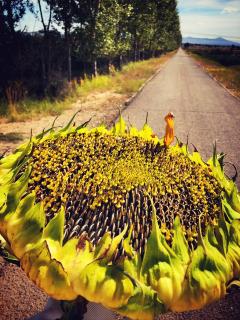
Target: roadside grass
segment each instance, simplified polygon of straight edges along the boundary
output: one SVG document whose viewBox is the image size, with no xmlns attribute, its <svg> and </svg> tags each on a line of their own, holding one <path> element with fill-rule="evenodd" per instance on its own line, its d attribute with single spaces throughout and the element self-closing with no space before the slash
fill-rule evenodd
<svg viewBox="0 0 240 320">
<path fill-rule="evenodd" d="M 65 110 L 71 108 L 72 105 L 79 100 L 86 101 L 91 94 L 109 92 L 117 93 L 129 97 L 137 91 L 146 81 L 151 76 L 171 57 L 172 57 L 175 52 L 171 52 L 158 58 L 153 58 L 148 60 L 136 62 L 132 62 L 124 66 L 121 71 L 114 71 L 109 75 L 99 75 L 93 79 L 86 77 L 81 82 L 81 84 L 74 82 L 71 91 L 69 88 L 69 94 L 63 99 L 55 100 L 51 100 L 47 98 L 41 100 L 26 98 L 22 101 L 17 103 L 14 107 L 16 111 L 12 113 L 6 101 L 0 101 L 0 117 L 5 117 L 9 121 L 24 121 L 30 118 L 40 117 L 46 115 L 56 115 L 60 114 Z"/>
<path fill-rule="evenodd" d="M 196 53 L 191 53 L 191 51 L 187 51 L 206 71 L 218 81 L 222 84 L 235 96 L 240 98 L 240 65 L 229 66 L 225 66 L 217 62 L 212 59 L 204 57 Z"/>
<path fill-rule="evenodd" d="M 39 100 L 27 99 L 21 102 L 20 107 L 19 105 L 22 114 L 28 114 L 32 116 L 40 114 L 58 115 L 65 109 L 69 108 L 71 103 L 75 102 L 74 95 L 70 94 L 68 96 L 61 100 L 53 100 L 46 98 L 42 100 Z"/>
<path fill-rule="evenodd" d="M 81 86 L 77 86 L 77 96 L 81 98 L 86 96 L 92 93 L 98 92 L 102 92 L 110 90 L 116 93 L 124 94 L 128 94 L 130 95 L 136 92 L 150 76 L 154 74 L 160 67 L 164 63 L 175 53 L 171 52 L 158 58 L 154 58 L 147 60 L 136 62 L 132 62 L 124 66 L 121 71 L 116 71 L 109 75 L 100 75 L 96 77 L 91 79 L 87 78 L 83 80 Z"/>
<path fill-rule="evenodd" d="M 71 95 L 68 95 L 65 99 L 61 100 L 52 100 L 47 98 L 40 100 L 35 99 L 27 98 L 22 101 L 18 102 L 16 106 L 16 112 L 12 113 L 9 109 L 7 102 L 5 101 L 0 102 L 0 117 L 6 118 L 10 122 L 24 121 L 30 118 L 35 118 L 39 116 L 50 115 L 58 115 L 68 108 L 70 108 L 72 103 L 77 100 Z"/>
</svg>

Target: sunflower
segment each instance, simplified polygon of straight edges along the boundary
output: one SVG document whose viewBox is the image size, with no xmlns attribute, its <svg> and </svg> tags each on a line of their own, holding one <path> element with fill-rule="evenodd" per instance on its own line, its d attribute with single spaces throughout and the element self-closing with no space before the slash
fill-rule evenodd
<svg viewBox="0 0 240 320">
<path fill-rule="evenodd" d="M 103 126 L 92 129 L 87 128 L 87 123 L 77 127 L 71 125 L 72 121 L 63 129 L 56 131 L 52 128 L 19 147 L 14 153 L 0 160 L 0 232 L 7 243 L 11 254 L 15 255 L 29 278 L 50 296 L 58 300 L 71 301 L 83 297 L 89 301 L 100 303 L 107 308 L 132 319 L 147 320 L 167 311 L 182 311 L 200 308 L 224 296 L 229 285 L 240 276 L 240 197 L 235 183 L 223 173 L 223 155 L 218 155 L 215 147 L 212 158 L 205 163 L 197 151 L 190 153 L 187 146 L 179 142 L 175 146 L 170 146 L 174 138 L 174 116 L 170 113 L 165 118 L 167 123 L 165 136 L 160 140 L 146 123 L 141 131 L 133 127 L 127 128 L 122 116 L 110 131 Z"/>
</svg>

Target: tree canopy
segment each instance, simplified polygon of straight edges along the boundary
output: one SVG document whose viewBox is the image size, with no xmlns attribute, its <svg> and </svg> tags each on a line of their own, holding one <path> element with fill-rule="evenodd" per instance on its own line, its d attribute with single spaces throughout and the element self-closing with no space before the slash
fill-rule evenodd
<svg viewBox="0 0 240 320">
<path fill-rule="evenodd" d="M 2 72 L 0 79 L 0 93 L 9 82 L 17 80 L 23 82 L 30 92 L 33 86 L 33 78 L 37 86 L 41 88 L 42 94 L 48 94 L 48 90 L 54 83 L 77 76 L 86 73 L 95 75 L 99 72 L 107 72 L 110 63 L 120 68 L 123 62 L 139 60 L 157 56 L 164 52 L 176 49 L 181 44 L 181 36 L 179 19 L 176 0 L 40 0 L 36 1 L 30 0 L 0 0 L 0 68 Z M 28 10 L 34 11 L 42 25 L 42 30 L 32 33 L 20 29 L 19 24 Z"/>
</svg>

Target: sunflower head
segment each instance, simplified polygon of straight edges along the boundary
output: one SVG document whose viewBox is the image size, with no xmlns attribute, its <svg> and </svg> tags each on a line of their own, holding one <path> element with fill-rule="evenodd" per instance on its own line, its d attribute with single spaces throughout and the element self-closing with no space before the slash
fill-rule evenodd
<svg viewBox="0 0 240 320">
<path fill-rule="evenodd" d="M 198 152 L 189 153 L 187 146 L 180 143 L 170 146 L 174 138 L 174 127 L 173 114 L 166 115 L 166 135 L 160 140 L 146 123 L 141 131 L 133 127 L 127 128 L 122 116 L 110 131 L 102 126 L 89 130 L 86 126 L 72 127 L 70 123 L 63 129 L 57 132 L 52 129 L 34 138 L 20 147 L 11 155 L 0 160 L 0 231 L 28 276 L 51 296 L 60 300 L 73 300 L 80 296 L 134 319 L 149 319 L 168 310 L 179 311 L 199 308 L 224 296 L 227 284 L 240 275 L 240 200 L 236 185 L 226 177 L 223 171 L 223 164 L 216 152 L 206 164 Z"/>
</svg>

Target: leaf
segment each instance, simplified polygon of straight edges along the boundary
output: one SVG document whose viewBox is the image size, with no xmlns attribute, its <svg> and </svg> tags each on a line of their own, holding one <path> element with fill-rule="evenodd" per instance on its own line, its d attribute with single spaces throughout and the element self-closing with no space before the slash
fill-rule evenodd
<svg viewBox="0 0 240 320">
<path fill-rule="evenodd" d="M 101 239 L 95 250 L 94 255 L 97 259 L 105 257 L 107 253 L 108 252 L 112 242 L 111 234 L 109 233 L 105 233 L 103 237 Z"/>
<path fill-rule="evenodd" d="M 127 304 L 120 308 L 115 310 L 120 314 L 125 315 L 133 319 L 154 320 L 156 315 L 162 314 L 166 312 L 166 308 L 162 301 L 158 297 L 156 292 L 146 285 L 142 284 L 142 285 L 135 288 L 133 296 L 128 300 Z"/>
<path fill-rule="evenodd" d="M 66 126 L 58 132 L 59 134 L 67 132 L 74 120 L 78 113 L 80 113 L 81 110 L 78 110 L 72 117 Z"/>
<path fill-rule="evenodd" d="M 235 219 L 240 219 L 240 213 L 239 213 L 233 209 L 226 199 L 224 199 L 222 200 L 223 210 L 227 217 L 230 222 Z"/>
<path fill-rule="evenodd" d="M 237 187 L 235 184 L 234 186 L 230 196 L 230 201 L 231 205 L 235 211 L 237 211 L 239 214 L 240 216 L 240 197 L 238 192 Z"/>
<path fill-rule="evenodd" d="M 17 257 L 21 258 L 26 251 L 30 250 L 31 247 L 35 245 L 41 240 L 42 236 L 42 231 L 45 224 L 45 214 L 41 203 L 34 205 L 35 199 L 35 194 L 30 194 L 22 199 L 17 208 L 16 212 L 12 213 L 8 222 L 7 231 L 7 236 L 11 245 L 12 249 L 14 253 Z"/>
<path fill-rule="evenodd" d="M 147 241 L 146 249 L 144 255 L 142 264 L 141 273 L 143 274 L 147 273 L 150 268 L 156 264 L 160 262 L 165 262 L 169 264 L 171 263 L 171 258 L 169 253 L 167 249 L 166 248 L 167 244 L 163 245 L 163 242 L 165 242 L 165 240 L 159 228 L 158 222 L 157 221 L 156 210 L 153 203 L 152 199 L 150 199 L 152 203 L 152 208 L 153 212 L 152 217 L 152 230 L 150 236 Z"/>
<path fill-rule="evenodd" d="M 128 236 L 125 240 L 124 238 L 123 245 L 123 247 L 125 251 L 129 257 L 133 257 L 134 255 L 134 251 L 131 245 L 130 246 L 131 237 L 133 229 L 133 225 L 131 225 Z"/>
<path fill-rule="evenodd" d="M 110 261 L 114 255 L 119 245 L 127 231 L 128 227 L 127 225 L 126 225 L 123 231 L 117 236 L 113 238 L 110 246 L 108 252 L 107 250 L 106 257 L 109 262 Z"/>
<path fill-rule="evenodd" d="M 176 255 L 184 264 L 188 264 L 190 259 L 189 250 L 188 244 L 185 238 L 182 228 L 179 215 L 175 218 L 174 225 L 174 235 L 172 243 L 172 248 Z"/>
<path fill-rule="evenodd" d="M 76 130 L 77 131 L 84 128 L 88 126 L 88 125 L 91 121 L 93 117 L 91 117 L 91 118 L 82 124 L 77 127 Z"/>
<path fill-rule="evenodd" d="M 119 119 L 116 123 L 112 130 L 113 130 L 113 134 L 118 135 L 124 135 L 126 132 L 126 124 L 122 116 L 120 115 Z"/>
<path fill-rule="evenodd" d="M 67 273 L 62 266 L 61 262 L 51 257 L 50 250 L 47 241 L 43 241 L 37 246 L 31 250 L 25 253 L 21 260 L 21 266 L 28 275 L 28 277 L 49 295 L 59 300 L 72 300 L 76 299 L 77 295 L 74 291 L 70 282 L 69 277 Z"/>
<path fill-rule="evenodd" d="M 0 220 L 6 216 L 8 214 L 16 210 L 17 207 L 20 199 L 24 193 L 26 191 L 29 179 L 30 171 L 31 173 L 31 168 L 29 167 L 17 181 L 9 185 L 3 186 L 0 195 L 0 202 L 1 206 L 3 206 L 0 210 Z"/>
<path fill-rule="evenodd" d="M 77 276 L 74 281 L 74 290 L 80 295 L 84 296 L 87 300 L 103 304 L 105 307 L 113 309 L 118 308 L 126 304 L 129 299 L 132 295 L 134 290 L 134 287 L 131 280 L 118 268 L 114 265 L 108 265 L 106 260 L 101 260 L 99 261 L 94 261 L 86 265 Z"/>
<path fill-rule="evenodd" d="M 64 228 L 65 212 L 63 206 L 60 211 L 56 214 L 54 218 L 52 218 L 44 229 L 43 232 L 43 238 L 46 239 L 50 239 L 59 242 L 61 245 L 63 240 Z"/>
<path fill-rule="evenodd" d="M 220 252 L 226 257 L 227 252 L 228 248 L 229 240 L 229 226 L 225 220 L 223 216 L 221 216 L 219 220 L 218 225 L 214 229 L 215 236 L 217 240 L 217 247 Z"/>
<path fill-rule="evenodd" d="M 19 147 L 15 152 L 16 153 L 11 154 L 8 156 L 0 160 L 0 174 L 1 174 L 7 169 L 13 169 L 19 165 L 25 156 L 29 154 L 31 152 L 33 144 L 32 145 L 32 141 L 30 141 L 27 145 L 25 144 Z"/>
</svg>

